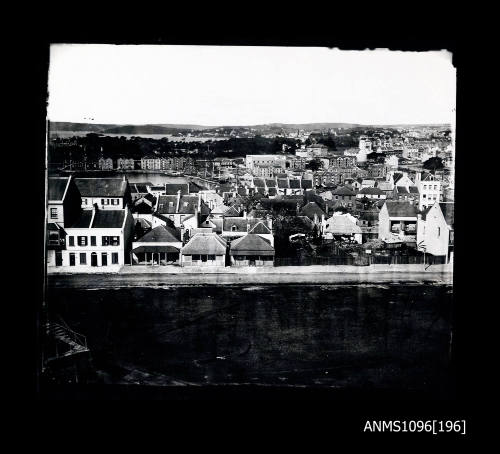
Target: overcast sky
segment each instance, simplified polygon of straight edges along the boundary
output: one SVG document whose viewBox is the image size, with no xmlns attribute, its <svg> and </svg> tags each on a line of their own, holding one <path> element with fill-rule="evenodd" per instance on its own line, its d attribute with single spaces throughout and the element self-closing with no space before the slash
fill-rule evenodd
<svg viewBox="0 0 500 454">
<path fill-rule="evenodd" d="M 265 47 L 102 45 L 80 45 L 58 44 L 51 47 L 50 61 L 48 118 L 52 121 L 128 124 L 167 123 L 211 125 L 249 125 L 274 122 L 283 123 L 339 122 L 369 124 L 430 123 L 451 123 L 455 105 L 456 74 L 449 52 L 342 51 L 323 48 Z"/>
</svg>

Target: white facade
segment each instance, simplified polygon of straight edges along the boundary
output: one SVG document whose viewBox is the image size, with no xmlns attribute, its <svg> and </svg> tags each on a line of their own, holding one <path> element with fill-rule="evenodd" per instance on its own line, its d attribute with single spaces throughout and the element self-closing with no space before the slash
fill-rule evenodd
<svg viewBox="0 0 500 454">
<path fill-rule="evenodd" d="M 417 234 L 417 244 L 421 250 L 425 249 L 426 252 L 437 256 L 444 256 L 448 254 L 450 242 L 450 235 L 452 235 L 452 227 L 448 225 L 441 210 L 439 202 L 435 202 L 432 206 L 428 212 L 427 212 L 425 220 L 419 215 Z"/>
<path fill-rule="evenodd" d="M 425 180 L 420 180 L 420 173 L 417 173 L 416 180 L 416 184 L 418 188 L 420 196 L 419 201 L 419 209 L 422 210 L 432 205 L 436 202 L 442 201 L 442 182 L 435 179 L 434 175 L 428 175 Z"/>
</svg>

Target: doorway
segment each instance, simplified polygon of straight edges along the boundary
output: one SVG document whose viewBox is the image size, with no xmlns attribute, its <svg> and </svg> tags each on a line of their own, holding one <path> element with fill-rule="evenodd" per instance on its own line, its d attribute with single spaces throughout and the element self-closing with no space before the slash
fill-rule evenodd
<svg viewBox="0 0 500 454">
<path fill-rule="evenodd" d="M 97 261 L 97 255 L 94 251 L 92 254 L 91 252 L 91 266 L 95 266 L 96 267 L 98 266 Z"/>
<path fill-rule="evenodd" d="M 106 253 L 102 253 L 102 266 L 107 266 L 108 264 L 108 254 Z"/>
</svg>

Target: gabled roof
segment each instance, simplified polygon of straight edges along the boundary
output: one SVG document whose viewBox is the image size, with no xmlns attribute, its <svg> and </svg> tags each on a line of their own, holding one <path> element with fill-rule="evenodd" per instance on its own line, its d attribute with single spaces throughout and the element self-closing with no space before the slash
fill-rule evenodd
<svg viewBox="0 0 500 454">
<path fill-rule="evenodd" d="M 253 183 L 254 181 L 254 186 L 259 187 L 263 187 L 265 186 L 265 182 L 264 179 L 258 178 L 254 178 Z"/>
<path fill-rule="evenodd" d="M 333 234 L 340 235 L 350 235 L 362 233 L 361 228 L 346 215 L 335 215 L 326 220 L 326 226 L 325 231 Z"/>
<path fill-rule="evenodd" d="M 48 177 L 48 201 L 62 201 L 67 188 L 71 177 Z"/>
<path fill-rule="evenodd" d="M 397 193 L 404 194 L 410 193 L 409 192 L 406 187 L 402 186 L 396 186 L 395 188 Z"/>
<path fill-rule="evenodd" d="M 339 187 L 332 191 L 332 195 L 336 195 L 355 196 L 356 194 L 356 193 L 347 187 L 343 186 L 344 187 Z"/>
<path fill-rule="evenodd" d="M 277 195 L 277 188 L 273 187 L 268 189 L 268 194 L 271 196 L 273 196 Z"/>
<path fill-rule="evenodd" d="M 386 201 L 385 204 L 387 208 L 390 217 L 417 217 L 417 211 L 416 206 L 408 202 L 400 201 Z"/>
<path fill-rule="evenodd" d="M 223 232 L 248 232 L 252 230 L 256 225 L 262 221 L 261 219 L 252 218 L 234 217 L 224 217 L 223 224 Z M 233 225 L 235 229 L 233 231 Z M 270 233 L 269 231 L 264 233 Z"/>
<path fill-rule="evenodd" d="M 234 240 L 231 244 L 230 251 L 230 255 L 274 255 L 274 248 L 264 239 L 258 235 L 254 234 L 249 234 L 241 238 Z"/>
<path fill-rule="evenodd" d="M 234 216 L 238 216 L 240 215 L 240 211 L 233 205 L 229 207 L 223 212 L 223 216 L 228 217 Z"/>
<path fill-rule="evenodd" d="M 124 197 L 129 183 L 122 178 L 76 178 L 75 182 L 79 190 L 82 197 Z"/>
<path fill-rule="evenodd" d="M 301 189 L 300 180 L 296 179 L 292 179 L 290 180 L 289 181 L 289 187 L 293 189 Z"/>
<path fill-rule="evenodd" d="M 418 188 L 417 186 L 409 186 L 408 189 L 409 189 L 409 193 L 416 194 L 418 194 L 419 193 Z"/>
<path fill-rule="evenodd" d="M 326 213 L 315 203 L 317 202 L 309 202 L 300 210 L 300 214 L 308 217 L 313 220 L 315 214 L 320 218 L 322 218 L 320 217 Z"/>
<path fill-rule="evenodd" d="M 210 255 L 224 255 L 226 251 L 227 242 L 224 240 L 215 233 L 196 233 L 181 250 L 183 255 L 191 255 L 195 254 Z"/>
<path fill-rule="evenodd" d="M 302 179 L 301 182 L 301 187 L 304 189 L 311 189 L 313 186 L 313 181 L 311 180 L 306 179 Z"/>
<path fill-rule="evenodd" d="M 361 188 L 360 194 L 381 195 L 384 195 L 385 193 L 384 191 L 376 187 L 367 187 L 362 189 Z"/>
<path fill-rule="evenodd" d="M 272 233 L 271 231 L 265 223 L 261 221 L 253 226 L 249 231 L 249 233 L 256 234 L 268 234 Z"/>
<path fill-rule="evenodd" d="M 269 188 L 271 187 L 275 188 L 276 186 L 276 181 L 273 179 L 265 179 L 266 186 Z"/>
<path fill-rule="evenodd" d="M 199 201 L 197 195 L 181 195 L 180 197 L 178 211 L 177 211 L 177 195 L 160 195 L 159 198 L 157 208 L 157 212 L 161 214 L 172 214 L 176 213 L 181 214 L 195 214 Z M 210 209 L 201 199 L 200 208 L 200 214 L 205 215 L 210 214 Z"/>
<path fill-rule="evenodd" d="M 181 237 L 180 232 L 178 229 L 173 228 L 160 225 L 147 233 L 135 242 L 179 242 Z"/>
</svg>

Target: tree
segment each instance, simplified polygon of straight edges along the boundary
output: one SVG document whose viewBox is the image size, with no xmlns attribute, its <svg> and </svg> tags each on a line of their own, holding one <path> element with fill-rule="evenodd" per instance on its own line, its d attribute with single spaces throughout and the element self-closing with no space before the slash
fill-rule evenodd
<svg viewBox="0 0 500 454">
<path fill-rule="evenodd" d="M 444 168 L 443 160 L 439 157 L 431 157 L 423 163 L 424 170 L 425 169 L 431 171 L 435 174 L 436 170 L 440 170 Z"/>
<path fill-rule="evenodd" d="M 323 166 L 323 162 L 318 158 L 316 158 L 312 160 L 305 165 L 305 168 L 311 170 L 316 171 L 322 168 Z"/>
</svg>

